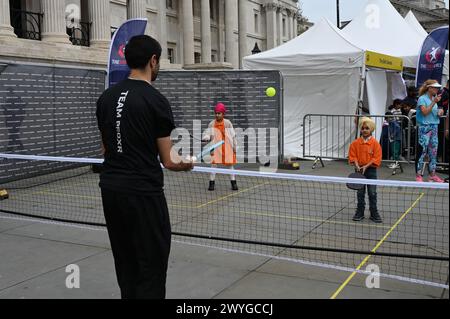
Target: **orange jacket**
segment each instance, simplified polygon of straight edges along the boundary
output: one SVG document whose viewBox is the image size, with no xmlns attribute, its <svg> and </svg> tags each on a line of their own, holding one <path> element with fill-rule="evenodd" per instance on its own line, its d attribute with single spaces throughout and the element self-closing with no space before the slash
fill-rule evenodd
<svg viewBox="0 0 450 319">
<path fill-rule="evenodd" d="M 234 149 L 235 139 L 235 133 L 231 122 L 225 120 L 221 122 L 214 121 L 214 129 L 215 134 L 214 139 L 214 144 L 222 140 L 225 142 L 220 148 L 216 149 L 213 153 L 213 159 L 212 164 L 222 164 L 226 166 L 231 166 L 236 165 L 237 161 L 236 157 L 236 153 Z M 231 128 L 228 128 L 228 135 L 226 131 L 227 130 L 226 126 L 231 126 Z M 232 144 L 230 144 L 230 139 L 231 141 Z"/>
<path fill-rule="evenodd" d="M 373 161 L 372 167 L 378 167 L 381 165 L 382 157 L 382 150 L 381 146 L 377 140 L 373 136 L 366 142 L 362 137 L 357 139 L 351 144 L 349 152 L 349 163 L 352 164 L 358 162 L 359 166 L 363 166 L 367 165 L 370 161 L 374 160 Z"/>
</svg>

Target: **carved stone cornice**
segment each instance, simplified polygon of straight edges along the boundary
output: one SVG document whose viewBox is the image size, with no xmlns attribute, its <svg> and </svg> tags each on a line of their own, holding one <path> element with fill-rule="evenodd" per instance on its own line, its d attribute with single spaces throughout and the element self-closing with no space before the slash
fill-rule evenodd
<svg viewBox="0 0 450 319">
<path fill-rule="evenodd" d="M 264 4 L 263 7 L 266 11 L 277 11 L 281 6 L 279 4 L 271 2 Z"/>
</svg>

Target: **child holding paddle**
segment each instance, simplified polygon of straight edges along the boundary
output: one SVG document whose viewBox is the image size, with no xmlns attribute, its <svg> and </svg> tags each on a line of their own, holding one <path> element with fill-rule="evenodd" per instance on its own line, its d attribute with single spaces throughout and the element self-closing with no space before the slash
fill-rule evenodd
<svg viewBox="0 0 450 319">
<path fill-rule="evenodd" d="M 382 151 L 381 146 L 377 140 L 372 135 L 375 130 L 376 124 L 371 118 L 365 117 L 360 119 L 360 127 L 361 137 L 357 139 L 351 144 L 349 152 L 349 163 L 355 166 L 356 171 L 362 174 L 368 179 L 377 179 L 377 168 L 381 165 L 382 157 Z M 370 213 L 370 219 L 376 223 L 382 223 L 382 220 L 378 212 L 377 205 L 377 194 L 375 185 L 367 185 L 369 199 Z M 353 218 L 354 221 L 360 221 L 364 219 L 366 185 L 363 186 L 357 193 L 358 204 L 356 213 Z"/>
<path fill-rule="evenodd" d="M 236 134 L 232 124 L 229 120 L 225 119 L 226 109 L 225 105 L 222 103 L 218 103 L 215 108 L 215 119 L 209 124 L 207 132 L 203 137 L 204 142 L 213 140 L 216 143 L 224 140 L 224 144 L 213 152 L 212 157 L 212 167 L 215 168 L 219 164 L 230 167 L 233 171 L 234 166 L 237 162 L 236 157 L 236 149 L 237 147 Z M 213 172 L 210 177 L 209 191 L 215 191 L 215 174 Z M 238 189 L 235 175 L 231 175 L 231 182 L 232 190 L 237 191 Z"/>
</svg>

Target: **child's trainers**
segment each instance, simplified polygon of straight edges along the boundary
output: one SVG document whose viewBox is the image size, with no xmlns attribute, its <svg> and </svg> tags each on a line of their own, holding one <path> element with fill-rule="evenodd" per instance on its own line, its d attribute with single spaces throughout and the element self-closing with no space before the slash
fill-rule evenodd
<svg viewBox="0 0 450 319">
<path fill-rule="evenodd" d="M 440 176 L 434 175 L 433 176 L 429 176 L 428 180 L 430 181 L 428 182 L 443 183 L 444 183 L 444 180 L 439 177 Z"/>
<path fill-rule="evenodd" d="M 376 223 L 382 223 L 382 219 L 380 215 L 377 213 L 373 213 L 372 215 L 371 213 L 370 220 L 371 220 Z"/>
<path fill-rule="evenodd" d="M 362 213 L 357 212 L 356 213 L 352 219 L 354 221 L 360 221 L 364 219 L 365 217 L 364 218 L 364 213 L 360 214 Z"/>
<path fill-rule="evenodd" d="M 421 175 L 416 175 L 416 182 L 423 182 L 423 176 Z"/>
</svg>

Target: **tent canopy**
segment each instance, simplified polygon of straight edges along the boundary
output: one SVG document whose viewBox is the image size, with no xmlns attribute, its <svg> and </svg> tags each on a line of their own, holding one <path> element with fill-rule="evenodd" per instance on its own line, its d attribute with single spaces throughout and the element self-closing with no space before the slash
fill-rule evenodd
<svg viewBox="0 0 450 319">
<path fill-rule="evenodd" d="M 344 33 L 359 47 L 368 50 L 403 58 L 405 67 L 416 68 L 418 56 L 424 39 L 420 34 L 409 25 L 388 0 L 369 0 L 364 10 L 343 29 Z"/>
<path fill-rule="evenodd" d="M 428 36 L 428 33 L 427 32 L 422 26 L 417 19 L 412 11 L 409 11 L 405 18 L 404 18 L 408 25 L 414 30 L 424 39 Z"/>
<path fill-rule="evenodd" d="M 321 70 L 324 72 L 340 69 L 349 69 L 362 67 L 364 62 L 364 51 L 356 46 L 343 35 L 341 31 L 337 28 L 327 19 L 322 19 L 309 30 L 301 35 L 282 45 L 262 53 L 246 57 L 243 59 L 244 68 L 249 69 L 275 69 L 289 73 L 301 70 Z"/>
</svg>

